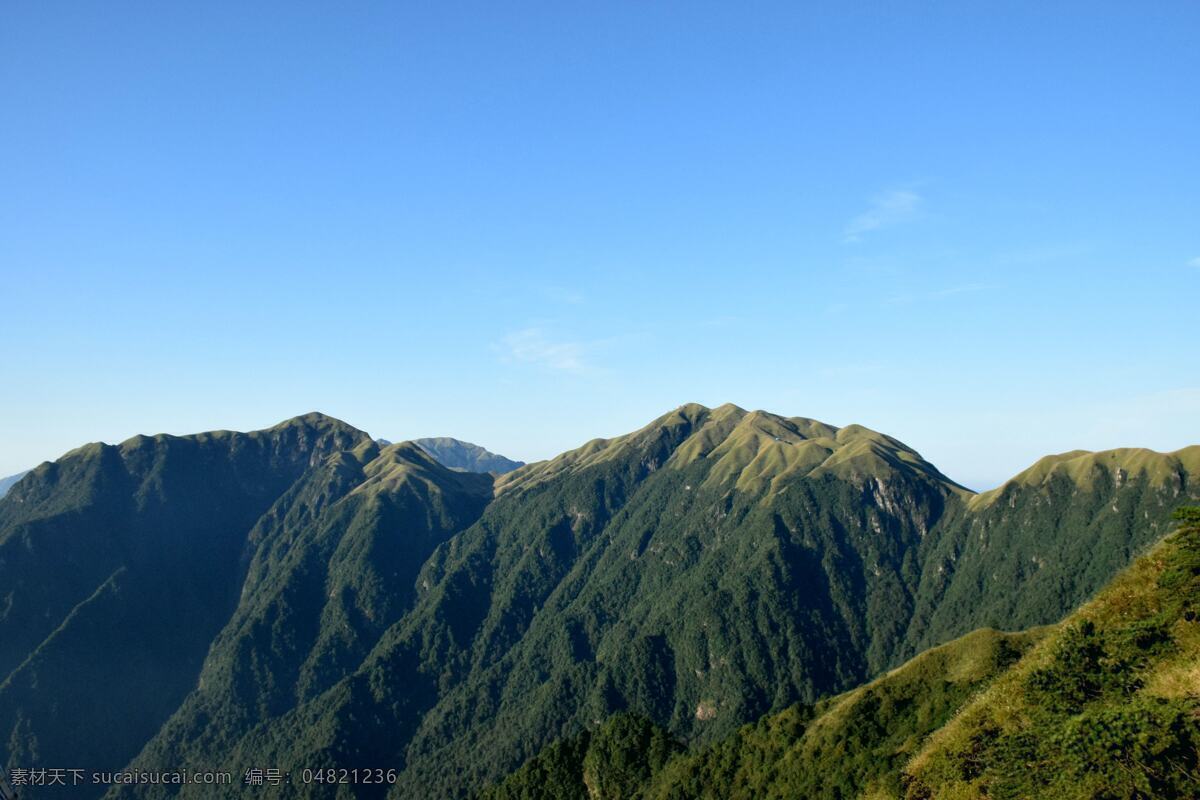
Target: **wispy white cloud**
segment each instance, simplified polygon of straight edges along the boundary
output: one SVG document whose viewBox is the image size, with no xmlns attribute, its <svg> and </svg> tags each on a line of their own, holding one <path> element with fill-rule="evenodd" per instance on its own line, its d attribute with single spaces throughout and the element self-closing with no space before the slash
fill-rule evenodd
<svg viewBox="0 0 1200 800">
<path fill-rule="evenodd" d="M 553 302 L 571 305 L 577 305 L 585 302 L 586 298 L 582 291 L 568 287 L 560 286 L 543 286 L 540 290 L 543 295 Z"/>
<path fill-rule="evenodd" d="M 919 215 L 923 201 L 922 197 L 916 192 L 905 189 L 896 189 L 879 194 L 872 198 L 871 206 L 867 210 L 850 220 L 843 230 L 843 242 L 850 243 L 860 241 L 863 236 L 874 231 L 911 221 Z"/>
<path fill-rule="evenodd" d="M 887 366 L 880 362 L 861 362 L 829 366 L 820 368 L 819 373 L 824 379 L 840 379 L 876 375 L 886 370 Z"/>
<path fill-rule="evenodd" d="M 934 299 L 944 298 L 966 293 L 971 293 L 989 290 L 998 288 L 998 284 L 984 283 L 971 283 L 947 288 L 929 293 L 929 296 Z"/>
<path fill-rule="evenodd" d="M 1191 266 L 1195 268 L 1200 269 L 1200 256 L 1191 259 L 1188 263 Z"/>
<path fill-rule="evenodd" d="M 1034 265 L 1073 260 L 1092 253 L 1095 249 L 1091 244 L 1084 242 L 1065 242 L 1039 245 L 999 253 L 994 257 L 997 263 L 1005 265 Z"/>
<path fill-rule="evenodd" d="M 538 327 L 530 327 L 508 333 L 493 348 L 500 354 L 501 360 L 534 364 L 558 371 L 572 373 L 581 373 L 590 368 L 584 356 L 585 345 L 572 341 L 558 341 L 549 337 L 544 330 Z"/>
<path fill-rule="evenodd" d="M 999 288 L 999 284 L 983 283 L 972 283 L 948 287 L 940 290 L 906 293 L 893 296 L 883 300 L 883 305 L 900 305 L 923 301 L 929 301 L 940 300 L 964 294 L 981 292 Z"/>
<path fill-rule="evenodd" d="M 743 321 L 740 317 L 733 315 L 718 315 L 709 318 L 697 320 L 694 324 L 699 328 L 724 328 L 739 324 Z"/>
</svg>

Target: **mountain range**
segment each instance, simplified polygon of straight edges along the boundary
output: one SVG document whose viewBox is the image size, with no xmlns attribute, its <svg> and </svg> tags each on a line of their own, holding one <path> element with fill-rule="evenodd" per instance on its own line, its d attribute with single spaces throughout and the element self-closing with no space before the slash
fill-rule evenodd
<svg viewBox="0 0 1200 800">
<path fill-rule="evenodd" d="M 586 758 L 598 742 L 636 741 L 654 757 L 617 782 L 644 791 L 650 776 L 741 741 L 749 722 L 791 742 L 848 702 L 845 692 L 908 674 L 908 706 L 925 709 L 913 741 L 885 745 L 910 756 L 970 695 L 1063 637 L 1051 632 L 996 634 L 1058 623 L 1169 532 L 1174 508 L 1200 499 L 1200 446 L 1167 454 L 1135 449 L 1050 455 L 993 491 L 976 494 L 953 482 L 903 442 L 860 426 L 835 427 L 816 420 L 692 404 L 673 410 L 632 434 L 588 443 L 553 459 L 504 471 L 506 459 L 435 440 L 384 445 L 346 423 L 313 413 L 258 432 L 138 437 L 117 445 L 91 444 L 35 469 L 0 501 L 0 747 L 10 771 L 38 765 L 136 771 L 221 769 L 276 768 L 300 782 L 308 769 L 386 766 L 396 780 L 357 786 L 306 783 L 303 797 L 469 797 L 556 749 Z M 234 797 L 238 790 L 190 785 L 75 786 L 77 797 Z M 900 785 L 895 771 L 873 782 L 846 783 L 847 791 L 891 791 Z M 261 787 L 264 797 L 295 797 L 295 784 Z M 959 675 L 930 698 L 924 687 L 937 675 Z M 845 765 L 869 759 L 848 752 Z"/>
</svg>

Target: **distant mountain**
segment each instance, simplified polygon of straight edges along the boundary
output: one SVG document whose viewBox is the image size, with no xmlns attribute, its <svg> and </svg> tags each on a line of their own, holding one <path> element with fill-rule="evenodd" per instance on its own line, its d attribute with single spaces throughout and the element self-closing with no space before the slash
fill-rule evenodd
<svg viewBox="0 0 1200 800">
<path fill-rule="evenodd" d="M 525 462 L 515 461 L 489 451 L 480 446 L 449 437 L 435 437 L 412 440 L 419 446 L 435 458 L 443 465 L 452 469 L 480 473 L 505 474 L 523 466 Z"/>
<path fill-rule="evenodd" d="M 1066 456 L 978 496 L 948 479 L 910 447 L 882 433 L 724 406 L 712 409 L 692 404 L 671 411 L 641 429 L 499 475 L 451 470 L 416 443 L 382 445 L 349 425 L 314 413 L 260 432 L 136 438 L 119 446 L 89 445 L 35 471 L 0 506 L 0 744 L 8 767 L 73 763 L 96 769 L 243 769 L 268 765 L 299 775 L 315 766 L 394 766 L 396 783 L 354 787 L 360 797 L 464 797 L 511 772 L 547 746 L 627 711 L 693 747 L 719 744 L 749 721 L 850 690 L 926 649 L 985 625 L 1005 629 L 1056 622 L 1165 532 L 1172 508 L 1200 496 L 1200 447 L 1169 454 L 1132 451 Z M 212 786 L 115 786 L 110 797 L 225 797 Z M 336 787 L 309 785 L 306 796 L 334 797 Z M 288 787 L 265 786 L 264 797 L 287 797 Z"/>
<path fill-rule="evenodd" d="M 27 472 L 23 472 L 4 478 L 0 478 L 0 497 L 3 497 L 11 487 L 27 474 Z"/>
</svg>

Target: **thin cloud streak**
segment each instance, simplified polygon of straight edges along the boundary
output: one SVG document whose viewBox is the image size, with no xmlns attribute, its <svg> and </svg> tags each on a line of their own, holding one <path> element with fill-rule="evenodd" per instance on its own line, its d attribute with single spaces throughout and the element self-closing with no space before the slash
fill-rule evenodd
<svg viewBox="0 0 1200 800">
<path fill-rule="evenodd" d="M 500 354 L 501 359 L 508 362 L 518 362 L 538 365 L 556 371 L 578 374 L 588 371 L 589 367 L 584 357 L 584 347 L 581 343 L 570 341 L 553 341 L 540 327 L 530 327 L 506 334 L 494 347 Z"/>
<path fill-rule="evenodd" d="M 561 286 L 543 286 L 539 290 L 546 298 L 553 302 L 562 304 L 573 305 L 578 305 L 584 303 L 586 298 L 583 292 L 573 288 Z"/>
<path fill-rule="evenodd" d="M 860 241 L 865 234 L 911 221 L 918 216 L 923 200 L 918 193 L 908 190 L 892 190 L 875 196 L 872 200 L 872 206 L 851 220 L 845 227 L 843 233 L 843 242 L 852 243 Z"/>
<path fill-rule="evenodd" d="M 909 293 L 893 296 L 882 301 L 882 305 L 889 306 L 900 305 L 923 301 L 936 301 L 964 294 L 981 292 L 1000 288 L 999 284 L 987 283 L 972 283 L 947 288 L 939 290 L 916 293 Z"/>
<path fill-rule="evenodd" d="M 1092 253 L 1095 249 L 1093 245 L 1083 242 L 1068 242 L 1066 243 L 1050 244 L 1003 252 L 995 256 L 995 261 L 1000 264 L 1013 265 L 1035 265 L 1072 260 Z"/>
<path fill-rule="evenodd" d="M 930 293 L 930 298 L 943 298 L 965 293 L 970 293 L 989 290 L 999 288 L 998 284 L 984 283 L 973 283 L 945 289 Z"/>
</svg>

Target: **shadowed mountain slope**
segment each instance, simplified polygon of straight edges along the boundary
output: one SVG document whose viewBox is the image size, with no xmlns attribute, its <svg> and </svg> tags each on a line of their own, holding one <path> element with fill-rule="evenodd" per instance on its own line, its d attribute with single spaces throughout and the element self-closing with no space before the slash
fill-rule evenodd
<svg viewBox="0 0 1200 800">
<path fill-rule="evenodd" d="M 221 432 L 188 437 L 136 437 L 118 445 L 90 444 L 35 469 L 0 502 L 0 658 L 0 710 L 4 740 L 12 742 L 9 761 L 108 765 L 126 762 L 171 713 L 195 681 L 203 655 L 238 598 L 244 539 L 256 520 L 314 464 L 363 438 L 360 431 L 312 414 L 265 431 L 248 434 Z"/>
<path fill-rule="evenodd" d="M 490 477 L 449 472 L 412 444 L 379 449 L 364 432 L 315 413 L 250 434 L 223 432 L 185 437 L 136 437 L 118 446 L 91 444 L 37 469 L 0 503 L 0 676 L 0 715 L 10 763 L 72 764 L 89 769 L 116 769 L 131 760 L 197 686 L 222 687 L 221 710 L 257 719 L 290 695 L 333 680 L 343 659 L 354 660 L 371 645 L 362 641 L 405 606 L 417 567 L 444 537 L 473 520 L 490 495 Z M 219 677 L 200 670 L 207 652 L 229 637 L 231 628 L 271 642 L 253 653 L 245 650 Z M 335 581 L 312 582 L 324 556 L 342 566 Z"/>
</svg>

